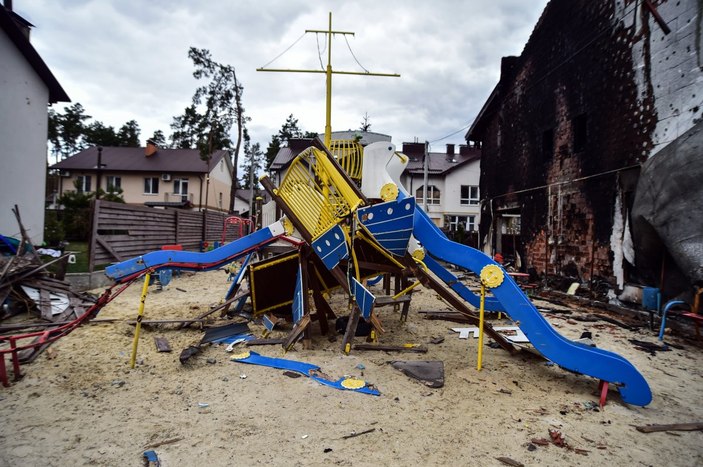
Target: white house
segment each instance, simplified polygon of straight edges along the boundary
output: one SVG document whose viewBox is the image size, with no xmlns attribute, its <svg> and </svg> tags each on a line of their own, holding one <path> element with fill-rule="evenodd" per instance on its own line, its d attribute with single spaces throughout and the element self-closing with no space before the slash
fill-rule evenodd
<svg viewBox="0 0 703 467">
<path fill-rule="evenodd" d="M 459 152 L 455 153 L 455 144 L 446 144 L 446 152 L 427 152 L 427 190 L 423 190 L 425 171 L 424 165 L 425 155 L 425 143 L 403 143 L 402 151 L 410 160 L 401 180 L 406 190 L 416 197 L 418 206 L 423 207 L 438 227 L 451 231 L 458 231 L 460 226 L 467 232 L 474 232 L 478 230 L 480 207 L 479 181 L 480 177 L 480 148 L 459 145 Z M 425 192 L 427 199 L 425 203 Z"/>
<path fill-rule="evenodd" d="M 5 5 L 0 7 L 0 101 L 0 156 L 2 160 L 2 169 L 0 173 L 0 234 L 17 237 L 20 231 L 11 210 L 15 204 L 19 207 L 23 223 L 33 242 L 40 244 L 43 240 L 46 172 L 47 162 L 48 105 L 58 102 L 70 102 L 68 96 L 29 41 L 31 24 L 13 12 L 11 1 L 5 0 Z"/>
</svg>

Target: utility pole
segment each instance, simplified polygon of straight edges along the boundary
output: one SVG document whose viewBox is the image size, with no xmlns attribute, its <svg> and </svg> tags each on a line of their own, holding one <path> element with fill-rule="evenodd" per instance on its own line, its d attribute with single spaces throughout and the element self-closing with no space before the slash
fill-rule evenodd
<svg viewBox="0 0 703 467">
<path fill-rule="evenodd" d="M 428 191 L 427 187 L 428 183 L 429 159 L 429 142 L 425 141 L 424 149 L 423 162 L 423 209 L 427 214 L 427 197 Z"/>
<path fill-rule="evenodd" d="M 326 76 L 326 109 L 325 138 L 324 142 L 327 147 L 330 147 L 331 137 L 331 107 L 332 85 L 332 74 L 339 74 L 390 77 L 400 77 L 400 74 L 377 73 L 365 72 L 337 71 L 332 69 L 331 60 L 331 48 L 333 35 L 354 35 L 354 32 L 338 31 L 332 30 L 332 13 L 329 12 L 328 30 L 306 30 L 305 33 L 321 33 L 327 35 L 327 65 L 325 70 L 286 69 L 275 69 L 257 68 L 256 71 L 277 72 L 317 73 L 324 73 Z"/>
</svg>

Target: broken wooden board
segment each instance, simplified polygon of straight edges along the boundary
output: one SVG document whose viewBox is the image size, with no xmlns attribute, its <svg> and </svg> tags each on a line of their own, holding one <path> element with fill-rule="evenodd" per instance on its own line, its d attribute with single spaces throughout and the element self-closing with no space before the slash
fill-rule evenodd
<svg viewBox="0 0 703 467">
<path fill-rule="evenodd" d="M 154 337 L 155 346 L 156 346 L 158 352 L 171 352 L 172 350 L 169 343 L 167 339 L 163 337 Z"/>
<path fill-rule="evenodd" d="M 654 425 L 634 426 L 638 431 L 644 433 L 660 432 L 665 431 L 698 431 L 703 430 L 703 422 L 694 422 L 690 423 L 669 424 L 659 425 Z"/>
<path fill-rule="evenodd" d="M 429 387 L 434 388 L 441 388 L 444 384 L 444 366 L 443 361 L 393 361 L 389 363 L 394 367 L 410 377 L 419 380 Z"/>
<path fill-rule="evenodd" d="M 374 351 L 389 351 L 406 352 L 423 353 L 427 353 L 428 349 L 422 345 L 416 344 L 394 345 L 372 344 L 356 344 L 352 347 L 355 350 Z"/>
</svg>

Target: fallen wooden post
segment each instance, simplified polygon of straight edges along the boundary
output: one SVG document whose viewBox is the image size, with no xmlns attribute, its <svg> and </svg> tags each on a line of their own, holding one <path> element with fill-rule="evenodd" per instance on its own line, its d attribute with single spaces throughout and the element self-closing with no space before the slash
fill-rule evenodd
<svg viewBox="0 0 703 467">
<path fill-rule="evenodd" d="M 639 432 L 646 433 L 668 431 L 694 431 L 703 430 L 703 422 L 694 422 L 690 423 L 669 424 L 657 425 L 652 425 L 634 426 Z"/>
</svg>

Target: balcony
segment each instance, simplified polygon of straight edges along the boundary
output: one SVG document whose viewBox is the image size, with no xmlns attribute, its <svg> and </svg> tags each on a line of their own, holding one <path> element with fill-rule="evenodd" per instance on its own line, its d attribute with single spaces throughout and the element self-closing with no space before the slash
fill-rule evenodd
<svg viewBox="0 0 703 467">
<path fill-rule="evenodd" d="M 194 197 L 193 193 L 184 194 L 164 192 L 164 202 L 181 202 L 188 201 L 193 204 Z"/>
</svg>

